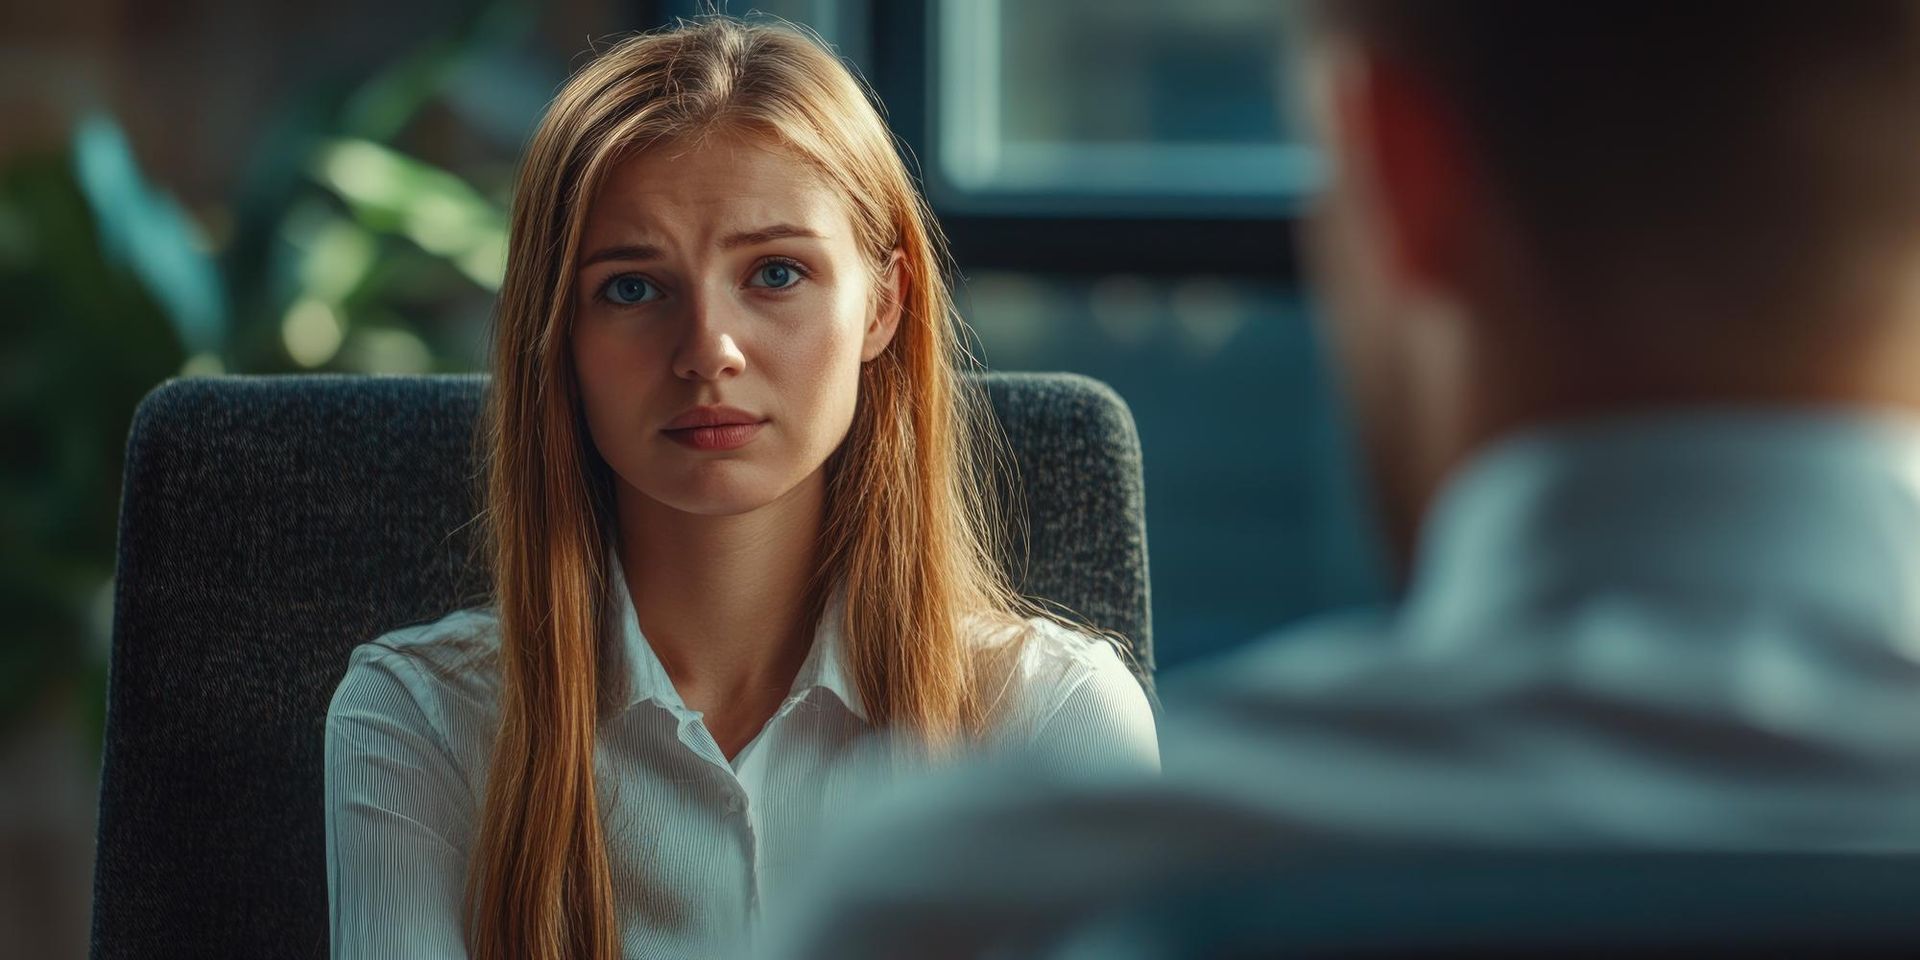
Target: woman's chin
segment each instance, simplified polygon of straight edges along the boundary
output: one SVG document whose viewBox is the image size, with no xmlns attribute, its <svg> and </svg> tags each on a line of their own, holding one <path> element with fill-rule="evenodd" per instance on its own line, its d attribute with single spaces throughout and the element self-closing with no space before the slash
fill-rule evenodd
<svg viewBox="0 0 1920 960">
<path fill-rule="evenodd" d="M 665 504 L 678 512 L 697 516 L 722 517 L 745 515 L 764 507 L 778 498 L 763 498 L 714 496 L 680 498 Z"/>
<path fill-rule="evenodd" d="M 766 476 L 764 472 L 740 463 L 720 464 L 716 462 L 647 492 L 650 498 L 676 511 L 694 515 L 720 517 L 747 514 L 761 509 L 780 500 L 792 490 L 792 484 L 780 483 Z"/>
</svg>

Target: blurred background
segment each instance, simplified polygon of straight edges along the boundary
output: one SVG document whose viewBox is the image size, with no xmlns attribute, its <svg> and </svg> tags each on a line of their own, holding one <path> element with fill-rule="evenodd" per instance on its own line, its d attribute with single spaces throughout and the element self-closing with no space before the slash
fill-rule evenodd
<svg viewBox="0 0 1920 960">
<path fill-rule="evenodd" d="M 599 40 L 710 10 L 777 15 L 817 30 L 874 86 L 921 172 L 964 275 L 959 298 L 993 369 L 1078 371 L 1111 383 L 1133 407 L 1144 447 L 1156 646 L 1164 671 L 1309 614 L 1379 600 L 1384 587 L 1333 385 L 1323 368 L 1290 230 L 1317 170 L 1290 109 L 1280 5 L 1269 0 L 785 0 L 717 4 L 636 0 L 338 0 L 325 4 L 246 0 L 5 0 L 0 20 L 0 624 L 0 956 L 84 956 L 122 447 L 138 399 L 170 376 L 314 371 L 404 373 L 477 371 L 504 254 L 504 211 L 518 153 L 553 91 Z"/>
</svg>

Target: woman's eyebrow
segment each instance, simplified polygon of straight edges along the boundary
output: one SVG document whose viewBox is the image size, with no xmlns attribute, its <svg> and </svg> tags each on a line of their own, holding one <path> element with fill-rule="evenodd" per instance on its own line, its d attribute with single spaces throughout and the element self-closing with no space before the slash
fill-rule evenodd
<svg viewBox="0 0 1920 960">
<path fill-rule="evenodd" d="M 607 261 L 647 261 L 660 259 L 664 256 L 660 247 L 642 243 L 641 245 L 625 245 L 603 248 L 581 259 L 579 267 L 584 267 Z"/>
<path fill-rule="evenodd" d="M 731 234 L 723 238 L 720 243 L 721 250 L 729 250 L 764 243 L 779 239 L 798 238 L 827 239 L 824 235 L 807 227 L 783 223 L 754 230 Z"/>
<path fill-rule="evenodd" d="M 805 238 L 825 240 L 826 236 L 808 227 L 783 223 L 753 230 L 729 234 L 721 239 L 720 246 L 722 250 L 731 250 L 787 238 Z M 578 264 L 581 268 L 608 261 L 648 261 L 662 259 L 664 255 L 660 247 L 649 244 L 631 244 L 603 248 L 581 259 Z"/>
</svg>

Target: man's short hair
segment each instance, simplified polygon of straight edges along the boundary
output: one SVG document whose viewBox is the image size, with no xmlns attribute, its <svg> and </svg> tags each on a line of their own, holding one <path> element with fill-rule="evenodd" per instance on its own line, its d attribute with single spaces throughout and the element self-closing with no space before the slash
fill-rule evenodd
<svg viewBox="0 0 1920 960">
<path fill-rule="evenodd" d="M 1548 0 L 1309 0 L 1318 29 L 1355 36 L 1430 77 L 1463 122 L 1475 154 L 1546 269 L 1579 286 L 1631 282 L 1707 284 L 1715 297 L 1738 287 L 1759 296 L 1805 296 L 1863 255 L 1920 239 L 1920 0 L 1611 0 L 1589 3 Z"/>
</svg>

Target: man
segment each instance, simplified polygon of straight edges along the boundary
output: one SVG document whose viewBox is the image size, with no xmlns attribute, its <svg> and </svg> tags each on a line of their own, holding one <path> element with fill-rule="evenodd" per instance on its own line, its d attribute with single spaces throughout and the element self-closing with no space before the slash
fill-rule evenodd
<svg viewBox="0 0 1920 960">
<path fill-rule="evenodd" d="M 1386 529 L 1406 572 L 1405 600 L 1385 621 L 1332 623 L 1253 645 L 1169 695 L 1163 778 L 1061 779 L 1014 769 L 950 779 L 876 817 L 834 860 L 834 885 L 774 937 L 798 956 L 1016 955 L 1118 905 L 1306 852 L 1361 846 L 1725 850 L 1920 850 L 1920 4 L 1906 0 L 1550 3 L 1537 0 L 1321 0 L 1305 17 L 1304 70 L 1332 174 L 1314 238 L 1335 348 L 1356 406 Z"/>
</svg>

